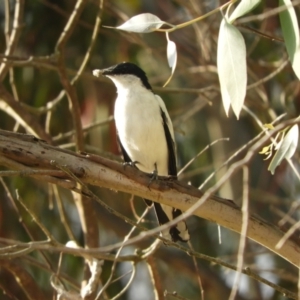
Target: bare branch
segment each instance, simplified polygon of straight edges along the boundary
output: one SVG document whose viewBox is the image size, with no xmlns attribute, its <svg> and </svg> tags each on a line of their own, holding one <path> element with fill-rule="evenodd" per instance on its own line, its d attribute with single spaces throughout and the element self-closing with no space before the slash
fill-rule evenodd
<svg viewBox="0 0 300 300">
<path fill-rule="evenodd" d="M 0 155 L 19 163 L 34 168 L 56 169 L 52 162 L 54 161 L 60 166 L 67 165 L 70 171 L 76 174 L 81 174 L 80 178 L 84 183 L 108 188 L 121 191 L 132 194 L 177 208 L 185 211 L 195 204 L 203 197 L 203 192 L 191 186 L 175 181 L 158 180 L 152 183 L 150 191 L 148 187 L 149 177 L 145 174 L 133 168 L 126 168 L 126 171 L 121 164 L 105 159 L 101 157 L 97 157 L 97 163 L 84 156 L 65 150 L 53 147 L 33 137 L 4 131 L 0 131 Z M 248 237 L 282 257 L 297 267 L 299 267 L 299 258 L 300 248 L 298 244 L 289 239 L 280 249 L 276 249 L 275 246 L 279 240 L 283 237 L 284 233 L 272 225 L 255 216 L 250 216 L 248 226 Z M 209 198 L 193 214 L 219 224 L 236 232 L 240 232 L 242 225 L 242 214 L 240 210 L 232 201 L 220 198 L 206 193 L 204 196 Z M 281 129 L 292 121 L 283 123 L 277 127 L 277 131 Z M 66 174 L 60 181 L 70 180 Z M 130 241 L 135 243 L 135 237 Z M 266 136 L 262 141 L 268 140 Z M 43 180 L 42 175 L 39 179 Z"/>
<path fill-rule="evenodd" d="M 6 269 L 16 278 L 16 282 L 22 289 L 28 298 L 28 299 L 32 300 L 37 299 L 46 299 L 46 298 L 42 291 L 35 280 L 30 273 L 25 270 L 22 266 L 18 260 L 10 261 L 12 260 L 4 259 L 0 259 L 0 265 L 1 267 Z"/>
<path fill-rule="evenodd" d="M 21 106 L 20 102 L 16 101 L 12 96 L 5 88 L 1 83 L 0 85 L 0 109 L 5 111 L 6 113 L 10 115 L 26 129 L 28 133 L 31 133 L 36 135 L 40 138 L 48 142 L 51 142 L 51 138 L 44 130 L 34 116 L 29 113 Z"/>
<path fill-rule="evenodd" d="M 6 48 L 5 55 L 10 55 L 14 52 L 18 42 L 21 32 L 22 26 L 22 22 L 24 6 L 24 0 L 16 0 L 15 7 L 15 13 L 13 22 L 13 26 L 9 39 L 7 38 L 8 43 Z M 2 63 L 0 66 L 0 82 L 2 82 L 11 64 L 7 63 Z M 9 25 L 8 23 L 6 27 L 8 30 L 7 26 Z M 8 31 L 6 34 L 8 35 Z"/>
</svg>

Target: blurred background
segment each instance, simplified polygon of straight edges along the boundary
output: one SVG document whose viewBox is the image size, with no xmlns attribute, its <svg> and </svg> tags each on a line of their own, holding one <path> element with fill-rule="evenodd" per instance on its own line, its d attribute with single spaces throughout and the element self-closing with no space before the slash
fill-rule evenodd
<svg viewBox="0 0 300 300">
<path fill-rule="evenodd" d="M 216 55 L 219 26 L 223 16 L 219 11 L 201 21 L 171 33 L 169 38 L 176 43 L 178 55 L 177 67 L 171 82 L 163 88 L 171 73 L 166 56 L 166 35 L 161 32 L 142 34 L 120 31 L 102 26 L 118 26 L 137 14 L 150 13 L 171 24 L 180 24 L 205 14 L 225 3 L 225 1 L 167 0 L 135 0 L 83 1 L 82 11 L 69 30 L 70 37 L 58 47 L 58 41 L 78 2 L 70 0 L 2 0 L 0 4 L 0 59 L 2 63 L 1 85 L 19 106 L 19 115 L 30 115 L 41 128 L 49 144 L 72 150 L 83 150 L 115 160 L 122 160 L 116 138 L 116 132 L 112 115 L 117 91 L 109 79 L 92 77 L 92 70 L 107 67 L 125 61 L 136 63 L 146 72 L 154 91 L 164 99 L 174 125 L 177 145 L 178 171 L 207 146 L 216 143 L 207 149 L 180 175 L 179 179 L 198 187 L 205 182 L 204 191 L 215 183 L 226 173 L 229 166 L 247 153 L 247 146 L 220 169 L 227 160 L 262 131 L 260 124 L 270 123 L 285 113 L 285 120 L 298 116 L 300 107 L 299 82 L 289 64 L 277 14 L 258 20 L 236 23 L 247 44 L 248 88 L 244 108 L 238 121 L 230 110 L 229 118 L 225 115 L 221 99 L 216 64 Z M 17 176 L 3 178 L 0 187 L 0 237 L 24 242 L 44 240 L 45 236 L 26 211 L 20 207 L 17 213 L 10 198 L 16 198 L 16 190 L 23 201 L 60 243 L 65 244 L 72 238 L 65 225 L 69 224 L 73 237 L 82 246 L 86 245 L 74 195 L 69 191 L 41 181 Z M 205 300 L 228 299 L 232 286 L 235 272 L 202 259 L 195 260 L 179 249 L 162 245 L 148 260 L 136 264 L 137 275 L 120 299 L 201 299 L 200 277 Z M 249 166 L 250 212 L 258 215 L 273 224 L 287 229 L 299 220 L 299 180 L 285 160 L 272 176 L 267 170 L 269 162 L 257 153 Z M 35 252 L 10 261 L 9 266 L 0 257 L 0 299 L 31 299 L 15 279 L 21 271 L 32 278 L 44 299 L 51 299 L 56 295 L 49 281 L 60 261 L 59 254 Z M 217 224 L 191 216 L 187 221 L 190 230 L 192 246 L 197 252 L 221 259 L 236 266 L 239 235 L 224 228 L 219 233 Z M 298 273 L 297 268 L 248 239 L 245 250 L 245 266 L 268 280 L 297 294 Z M 99 237 L 96 247 L 109 245 L 122 240 L 132 227 L 123 220 L 110 213 L 100 205 L 92 202 Z M 102 200 L 118 211 L 134 220 L 133 206 L 139 216 L 146 207 L 140 198 L 104 189 L 91 187 L 92 191 Z M 288 299 L 273 289 L 243 274 L 236 299 Z M 60 273 L 68 289 L 78 291 L 85 273 L 83 259 L 65 254 L 61 260 Z M 125 262 L 117 264 L 113 282 L 106 289 L 101 299 L 113 299 L 126 285 L 131 275 L 132 263 Z M 241 206 L 243 185 L 241 172 L 237 172 L 218 192 L 219 196 L 230 199 Z M 0 129 L 33 134 L 8 111 L 6 100 L 0 99 Z M 78 116 L 83 128 L 84 148 L 76 146 L 72 101 L 78 104 Z M 265 0 L 250 14 L 254 16 L 269 11 L 277 6 L 277 1 Z M 131 254 L 150 245 L 152 241 L 148 239 L 124 249 L 121 254 Z M 103 285 L 111 274 L 112 262 L 105 260 L 101 277 Z M 10 48 L 9 39 L 14 31 L 16 18 L 19 18 L 18 35 Z M 153 212 L 146 217 L 145 226 L 152 227 L 157 226 Z M 88 61 L 80 77 L 73 80 L 88 52 Z M 102 20 L 94 42 L 92 37 L 98 15 Z M 21 217 L 34 236 L 29 236 L 20 221 Z M 299 154 L 297 151 L 292 161 L 297 169 Z M 61 223 L 61 203 L 67 221 Z M 66 80 L 72 84 L 66 93 Z M 152 272 L 159 280 L 153 284 Z M 267 76 L 271 77 L 264 82 L 258 82 Z M 205 180 L 214 172 L 210 182 Z M 279 222 L 289 213 L 284 222 Z M 295 10 L 299 15 L 299 5 Z M 155 290 L 161 293 L 155 296 Z"/>
</svg>

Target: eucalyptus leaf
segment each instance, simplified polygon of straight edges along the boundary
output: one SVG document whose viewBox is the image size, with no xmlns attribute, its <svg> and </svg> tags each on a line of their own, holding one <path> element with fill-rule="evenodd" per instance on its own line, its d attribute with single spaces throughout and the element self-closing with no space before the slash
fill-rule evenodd
<svg viewBox="0 0 300 300">
<path fill-rule="evenodd" d="M 281 142 L 276 153 L 273 158 L 268 168 L 269 172 L 270 171 L 273 175 L 278 165 L 279 166 L 283 159 L 287 159 L 291 158 L 294 154 L 297 148 L 299 135 L 299 129 L 297 124 L 293 125 Z"/>
<path fill-rule="evenodd" d="M 246 48 L 243 36 L 242 35 L 237 28 L 227 22 L 227 21 L 224 17 L 220 26 L 218 41 L 217 58 L 217 66 L 223 104 L 225 111 L 228 117 L 229 106 L 231 106 L 238 119 L 243 105 L 246 93 L 247 79 L 246 52 Z"/>
<path fill-rule="evenodd" d="M 288 0 L 279 0 L 279 5 L 287 5 L 287 10 L 280 12 L 279 17 L 280 15 L 280 21 L 283 35 L 286 47 L 292 67 L 299 80 L 300 78 L 300 47 L 299 28 L 297 18 L 294 7 L 292 5 L 292 1 Z"/>
<path fill-rule="evenodd" d="M 169 37 L 168 33 L 166 33 L 168 45 L 167 43 L 167 56 L 169 67 L 172 68 L 172 73 L 173 73 L 176 67 L 177 61 L 177 51 L 176 44 L 172 41 L 169 38 Z"/>
<path fill-rule="evenodd" d="M 228 22 L 231 23 L 237 19 L 238 18 L 248 13 L 254 9 L 261 1 L 262 0 L 241 0 L 238 5 L 233 12 L 229 18 Z"/>
<path fill-rule="evenodd" d="M 145 13 L 134 16 L 127 21 L 121 25 L 114 28 L 121 30 L 130 32 L 145 33 L 152 32 L 159 28 L 166 23 L 158 18 L 158 17 L 150 13 Z"/>
<path fill-rule="evenodd" d="M 164 83 L 164 87 L 169 83 L 175 71 L 177 63 L 177 48 L 175 43 L 169 39 L 169 35 L 170 34 L 166 33 L 167 43 L 167 58 L 169 66 L 172 70 L 171 69 L 171 74 L 169 78 L 165 84 Z"/>
</svg>

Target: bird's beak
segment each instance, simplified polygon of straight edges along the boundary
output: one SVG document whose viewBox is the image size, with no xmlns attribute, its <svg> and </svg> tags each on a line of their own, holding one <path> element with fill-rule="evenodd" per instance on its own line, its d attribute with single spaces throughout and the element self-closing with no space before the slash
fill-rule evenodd
<svg viewBox="0 0 300 300">
<path fill-rule="evenodd" d="M 95 69 L 94 71 L 93 69 L 93 75 L 96 77 L 101 77 L 99 76 L 104 75 L 103 72 L 104 70 L 99 69 Z"/>
</svg>

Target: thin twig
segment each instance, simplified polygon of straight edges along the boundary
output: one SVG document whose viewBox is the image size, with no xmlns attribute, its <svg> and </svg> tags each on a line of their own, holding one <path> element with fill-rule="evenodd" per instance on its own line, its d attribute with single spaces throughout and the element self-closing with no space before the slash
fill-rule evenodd
<svg viewBox="0 0 300 300">
<path fill-rule="evenodd" d="M 100 298 L 104 291 L 107 289 L 113 278 L 117 263 L 117 260 L 114 260 L 113 264 L 110 270 L 110 275 L 106 282 L 102 288 L 97 295 L 96 300 Z M 125 237 L 122 244 L 129 240 L 134 231 L 136 230 L 137 226 L 133 226 L 129 232 Z M 145 211 L 143 213 L 137 222 L 137 225 L 143 220 L 145 216 L 148 212 L 149 211 L 149 207 L 146 207 Z M 121 245 L 116 254 L 116 259 L 120 256 L 121 252 L 123 249 L 123 245 Z M 126 289 L 123 289 L 122 293 L 120 293 L 119 292 L 118 297 L 124 293 L 127 289 L 129 286 L 130 285 L 126 285 Z M 133 264 L 133 271 L 132 273 L 134 276 L 135 272 L 135 267 Z M 132 278 L 129 282 L 131 283 Z"/>
<path fill-rule="evenodd" d="M 280 249 L 283 245 L 291 236 L 293 234 L 300 228 L 300 221 L 299 221 L 293 225 L 285 234 L 278 242 L 275 247 L 278 249 Z M 300 258 L 299 261 L 300 263 Z"/>
<path fill-rule="evenodd" d="M 289 62 L 289 59 L 286 58 L 278 68 L 263 78 L 247 86 L 247 90 L 249 90 L 258 86 L 270 80 L 276 76 L 278 74 L 286 67 Z"/>
<path fill-rule="evenodd" d="M 56 185 L 52 185 L 53 193 L 54 191 L 54 196 L 56 201 L 59 214 L 61 222 L 63 225 L 65 229 L 68 236 L 69 240 L 77 242 L 76 241 L 76 239 L 74 235 L 68 220 L 67 217 L 66 212 L 64 207 L 63 202 L 61 198 L 60 193 L 57 186 Z"/>
<path fill-rule="evenodd" d="M 154 299 L 157 300 L 161 300 L 165 299 L 164 296 L 164 290 L 162 285 L 161 284 L 161 279 L 158 273 L 157 266 L 155 262 L 155 259 L 151 256 L 149 256 L 146 262 L 151 282 L 153 287 Z"/>
<path fill-rule="evenodd" d="M 14 52 L 21 34 L 22 24 L 23 15 L 24 9 L 24 5 L 25 1 L 23 0 L 16 0 L 15 3 L 15 11 L 12 29 L 10 33 L 9 41 L 6 47 L 5 54 L 6 55 L 10 55 Z M 10 68 L 10 64 L 8 63 L 2 63 L 0 66 L 0 82 L 2 82 L 7 73 L 8 69 Z"/>
<path fill-rule="evenodd" d="M 70 109 L 75 130 L 75 134 L 76 146 L 77 151 L 84 151 L 84 142 L 81 122 L 80 113 L 80 109 L 78 101 L 77 94 L 74 88 L 67 77 L 67 73 L 65 67 L 65 47 L 67 42 L 74 30 L 78 20 L 88 0 L 77 0 L 77 1 L 71 15 L 60 36 L 56 44 L 55 51 L 58 57 L 57 63 L 58 67 L 58 72 L 63 86 L 66 92 L 69 102 Z"/>
<path fill-rule="evenodd" d="M 51 138 L 45 131 L 34 116 L 27 112 L 20 104 L 20 102 L 16 101 L 11 94 L 7 91 L 5 87 L 0 82 L 0 110 L 4 110 L 8 114 L 24 127 L 27 131 L 29 133 L 33 134 L 46 141 L 50 143 L 51 142 Z"/>
<path fill-rule="evenodd" d="M 295 0 L 288 5 L 283 5 L 269 10 L 260 14 L 246 17 L 241 18 L 236 21 L 236 25 L 245 23 L 249 23 L 255 21 L 262 21 L 273 16 L 277 15 L 282 12 L 292 7 L 294 7 L 300 4 L 300 0 Z"/>
<path fill-rule="evenodd" d="M 234 300 L 236 296 L 238 289 L 240 285 L 241 276 L 244 262 L 244 253 L 246 245 L 247 232 L 248 228 L 249 220 L 249 170 L 248 166 L 244 166 L 243 169 L 243 198 L 242 211 L 243 217 L 240 240 L 237 258 L 237 271 L 235 275 L 233 286 L 229 297 L 229 300 Z"/>
<path fill-rule="evenodd" d="M 95 23 L 90 43 L 87 51 L 86 52 L 83 60 L 80 67 L 77 72 L 76 76 L 72 79 L 71 83 L 73 86 L 76 82 L 81 76 L 89 60 L 96 41 L 97 36 L 100 28 L 102 11 L 103 11 L 103 4 L 104 0 L 99 0 L 99 4 L 98 12 Z"/>
<path fill-rule="evenodd" d="M 215 141 L 214 141 L 208 145 L 197 154 L 183 167 L 181 169 L 178 173 L 178 176 L 184 172 L 195 160 L 207 150 L 215 144 L 221 141 L 229 141 L 229 138 L 221 138 L 219 139 Z"/>
<path fill-rule="evenodd" d="M 44 243 L 38 242 L 23 243 L 18 241 L 11 240 L 0 237 L 0 243 L 10 244 L 14 245 L 18 245 L 21 247 L 28 248 L 28 243 L 34 250 L 44 250 L 56 252 L 61 253 L 66 253 L 71 254 L 77 256 L 88 258 L 97 258 L 112 261 L 130 261 L 137 262 L 142 261 L 140 257 L 136 255 L 130 255 L 120 256 L 116 259 L 115 254 L 106 254 L 111 251 L 117 247 L 105 247 L 94 249 L 84 249 L 82 248 L 78 249 L 66 247 L 65 245 L 55 246 L 50 245 L 48 242 Z M 220 259 L 208 256 L 194 251 L 176 243 L 171 244 L 172 246 L 180 250 L 188 253 L 188 255 L 196 257 L 196 258 L 206 260 L 212 264 L 219 265 L 232 270 L 236 271 L 236 266 L 228 263 Z M 249 268 L 243 268 L 242 273 L 266 285 L 271 287 L 275 290 L 289 298 L 294 299 L 298 299 L 296 294 L 289 291 L 284 288 L 269 281 L 255 273 Z"/>
</svg>

